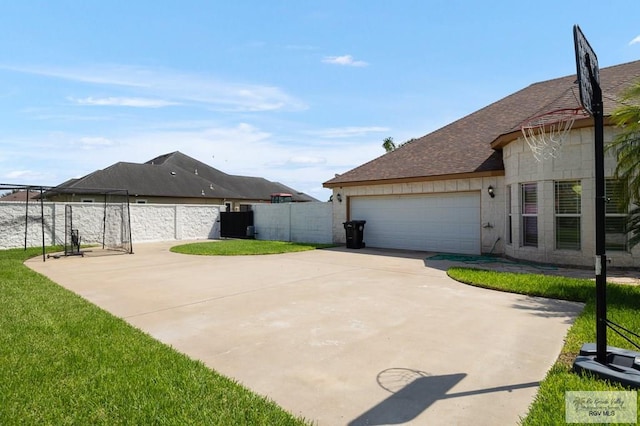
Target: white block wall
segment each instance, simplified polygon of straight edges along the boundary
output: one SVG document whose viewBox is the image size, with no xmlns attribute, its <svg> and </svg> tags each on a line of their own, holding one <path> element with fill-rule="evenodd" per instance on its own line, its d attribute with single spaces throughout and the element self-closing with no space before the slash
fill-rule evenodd
<svg viewBox="0 0 640 426">
<path fill-rule="evenodd" d="M 202 205 L 131 204 L 130 208 L 132 243 L 141 242 L 219 238 L 219 213 L 222 206 Z M 0 249 L 23 247 L 25 230 L 25 203 L 0 202 Z M 73 227 L 79 230 L 82 244 L 102 243 L 102 238 L 104 207 L 101 203 L 69 203 L 73 209 Z M 64 244 L 65 220 L 65 203 L 44 203 L 45 245 Z M 42 246 L 41 208 L 39 203 L 30 203 L 28 208 L 27 223 L 27 246 Z M 120 223 L 110 221 L 116 228 L 120 228 Z"/>
<path fill-rule="evenodd" d="M 332 230 L 332 203 L 320 202 L 305 203 L 265 204 L 256 204 L 252 206 L 254 213 L 254 224 L 256 232 L 256 239 L 328 244 L 332 243 L 333 239 Z"/>
</svg>

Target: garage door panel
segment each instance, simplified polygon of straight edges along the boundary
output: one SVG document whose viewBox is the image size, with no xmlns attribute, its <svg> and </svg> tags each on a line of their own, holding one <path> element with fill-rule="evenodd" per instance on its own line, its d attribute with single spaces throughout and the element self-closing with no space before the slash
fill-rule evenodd
<svg viewBox="0 0 640 426">
<path fill-rule="evenodd" d="M 392 196 L 367 196 L 351 198 L 351 219 L 356 220 L 367 220 L 364 231 L 364 240 L 367 246 L 374 247 L 474 254 L 480 254 L 480 193 L 453 193 L 451 194 Z"/>
</svg>

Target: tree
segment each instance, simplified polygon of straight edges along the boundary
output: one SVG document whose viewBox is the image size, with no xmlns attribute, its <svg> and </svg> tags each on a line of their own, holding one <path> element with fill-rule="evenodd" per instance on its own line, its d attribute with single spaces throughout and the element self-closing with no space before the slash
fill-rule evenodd
<svg viewBox="0 0 640 426">
<path fill-rule="evenodd" d="M 640 79 L 622 92 L 620 101 L 621 105 L 612 112 L 611 121 L 621 129 L 606 150 L 613 150 L 617 159 L 617 165 L 613 176 L 620 181 L 618 198 L 623 211 L 628 211 L 630 206 L 634 205 L 628 216 L 627 223 L 627 232 L 631 234 L 628 246 L 633 247 L 640 243 L 640 107 Z"/>
<path fill-rule="evenodd" d="M 393 151 L 397 148 L 396 144 L 394 142 L 392 137 L 388 137 L 383 140 L 382 148 L 383 147 L 387 153 Z"/>
<path fill-rule="evenodd" d="M 383 140 L 382 148 L 383 147 L 387 153 L 395 150 L 401 147 L 406 144 L 415 140 L 415 138 L 413 138 L 399 144 L 395 144 L 392 137 L 388 137 Z"/>
</svg>

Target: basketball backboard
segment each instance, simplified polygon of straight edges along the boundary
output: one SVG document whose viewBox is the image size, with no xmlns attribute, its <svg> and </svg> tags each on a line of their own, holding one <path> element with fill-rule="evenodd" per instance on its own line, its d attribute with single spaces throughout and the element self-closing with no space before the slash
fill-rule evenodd
<svg viewBox="0 0 640 426">
<path fill-rule="evenodd" d="M 579 86 L 580 98 L 583 108 L 593 115 L 597 108 L 594 102 L 594 90 L 599 90 L 600 79 L 599 78 L 599 71 L 597 57 L 578 25 L 574 25 L 573 30 L 577 73 L 577 77 Z"/>
</svg>

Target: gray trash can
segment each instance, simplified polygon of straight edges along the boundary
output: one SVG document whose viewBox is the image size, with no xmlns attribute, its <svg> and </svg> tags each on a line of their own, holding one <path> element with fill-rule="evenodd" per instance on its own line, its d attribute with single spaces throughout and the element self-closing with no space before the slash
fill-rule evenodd
<svg viewBox="0 0 640 426">
<path fill-rule="evenodd" d="M 357 249 L 364 248 L 365 246 L 363 239 L 365 220 L 353 220 L 342 223 L 344 227 L 346 234 L 346 248 Z"/>
</svg>

